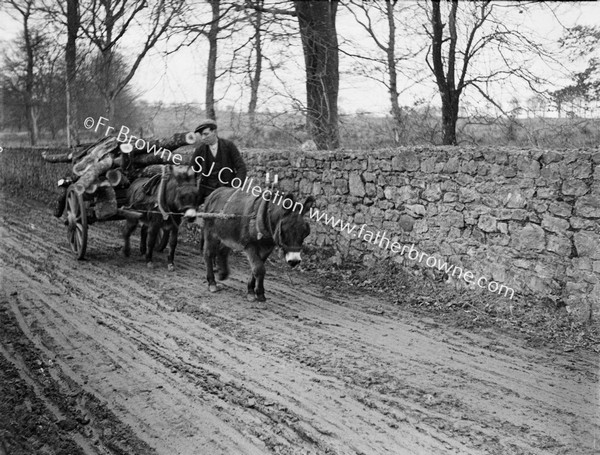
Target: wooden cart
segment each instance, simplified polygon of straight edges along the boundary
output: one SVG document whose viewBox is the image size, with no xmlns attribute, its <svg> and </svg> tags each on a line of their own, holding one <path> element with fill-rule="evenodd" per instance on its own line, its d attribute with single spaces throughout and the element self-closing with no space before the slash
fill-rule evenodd
<svg viewBox="0 0 600 455">
<path fill-rule="evenodd" d="M 134 159 L 131 148 L 117 142 L 116 137 L 106 137 L 81 150 L 60 155 L 42 155 L 45 160 L 52 163 L 63 162 L 71 162 L 71 176 L 59 180 L 58 184 L 63 190 L 54 214 L 60 218 L 65 214 L 65 224 L 67 228 L 67 238 L 72 251 L 77 259 L 84 259 L 86 252 L 89 226 L 97 222 L 124 220 L 126 216 L 141 216 L 141 213 L 127 209 L 127 189 L 132 182 L 146 171 L 146 175 L 152 175 L 152 167 L 157 168 L 159 164 L 164 164 L 161 157 L 143 156 L 145 168 L 132 166 Z M 194 138 L 187 133 L 180 133 L 160 143 L 175 147 L 192 143 Z M 155 251 L 163 251 L 167 244 L 169 235 L 161 230 L 155 247 Z"/>
</svg>

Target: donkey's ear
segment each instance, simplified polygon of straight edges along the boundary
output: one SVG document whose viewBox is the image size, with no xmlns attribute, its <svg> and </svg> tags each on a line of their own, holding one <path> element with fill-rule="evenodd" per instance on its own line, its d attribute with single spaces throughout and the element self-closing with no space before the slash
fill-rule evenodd
<svg viewBox="0 0 600 455">
<path fill-rule="evenodd" d="M 175 177 L 179 179 L 184 178 L 186 174 L 186 170 L 184 167 L 175 165 L 169 165 L 170 168 L 172 173 Z"/>
<path fill-rule="evenodd" d="M 307 213 L 314 205 L 315 204 L 315 200 L 313 196 L 309 196 L 305 201 L 302 208 L 301 215 L 303 215 Z"/>
<path fill-rule="evenodd" d="M 295 198 L 293 194 L 294 193 L 286 193 L 283 197 L 279 202 L 278 205 L 282 206 L 283 210 L 287 213 L 289 213 L 292 211 L 295 204 Z M 287 207 L 288 203 L 285 201 L 290 200 L 289 207 Z"/>
</svg>

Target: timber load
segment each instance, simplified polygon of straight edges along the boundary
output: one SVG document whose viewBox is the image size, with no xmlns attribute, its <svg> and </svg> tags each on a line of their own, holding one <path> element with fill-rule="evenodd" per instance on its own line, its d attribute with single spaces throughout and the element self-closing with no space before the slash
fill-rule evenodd
<svg viewBox="0 0 600 455">
<path fill-rule="evenodd" d="M 177 149 L 185 147 L 187 151 L 195 140 L 195 133 L 187 133 L 177 133 L 170 137 L 158 140 L 138 140 L 135 144 L 144 144 L 143 148 L 137 148 L 129 143 L 120 143 L 114 135 L 106 137 L 83 149 L 61 154 L 50 155 L 45 152 L 42 153 L 42 158 L 49 163 L 72 163 L 72 171 L 75 183 L 75 190 L 78 194 L 93 193 L 99 188 L 108 186 L 117 187 L 128 187 L 129 182 L 142 175 L 147 176 L 160 172 L 160 165 L 173 163 L 172 159 Z"/>
<path fill-rule="evenodd" d="M 95 143 L 66 153 L 50 155 L 42 151 L 42 158 L 48 163 L 72 163 L 72 176 L 69 180 L 74 192 L 82 197 L 85 193 L 94 198 L 95 202 L 96 215 L 98 219 L 105 219 L 117 214 L 119 197 L 137 177 L 148 177 L 161 173 L 163 164 L 190 164 L 184 159 L 179 163 L 172 160 L 180 147 L 189 156 L 189 150 L 194 150 L 195 133 L 177 133 L 170 137 L 158 140 L 136 140 L 137 145 L 143 144 L 143 148 L 138 148 L 128 143 L 120 143 L 115 136 L 107 136 Z"/>
</svg>

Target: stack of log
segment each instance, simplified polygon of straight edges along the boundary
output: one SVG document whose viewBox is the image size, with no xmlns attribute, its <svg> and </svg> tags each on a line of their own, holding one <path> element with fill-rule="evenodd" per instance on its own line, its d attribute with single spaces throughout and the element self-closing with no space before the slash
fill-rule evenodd
<svg viewBox="0 0 600 455">
<path fill-rule="evenodd" d="M 117 213 L 117 205 L 116 188 L 127 188 L 130 182 L 141 176 L 151 176 L 161 172 L 161 165 L 173 163 L 168 161 L 169 155 L 166 150 L 170 151 L 170 157 L 173 157 L 177 150 L 184 149 L 187 156 L 190 147 L 193 153 L 194 146 L 190 146 L 195 140 L 195 134 L 191 133 L 178 133 L 168 138 L 151 141 L 141 141 L 144 145 L 144 149 L 137 149 L 129 143 L 120 143 L 115 136 L 106 137 L 83 150 L 57 155 L 41 154 L 44 160 L 51 163 L 66 162 L 72 162 L 72 172 L 75 179 L 73 186 L 76 193 L 80 195 L 86 193 L 94 195 L 96 215 L 98 219 L 107 218 Z"/>
</svg>

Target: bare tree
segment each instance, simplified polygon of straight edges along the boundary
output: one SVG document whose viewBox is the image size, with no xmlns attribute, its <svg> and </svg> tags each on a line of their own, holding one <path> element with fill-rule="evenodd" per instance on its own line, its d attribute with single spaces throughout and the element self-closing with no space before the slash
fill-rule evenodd
<svg viewBox="0 0 600 455">
<path fill-rule="evenodd" d="M 268 99 L 270 86 L 262 87 L 263 69 L 267 68 L 277 79 L 277 73 L 280 69 L 292 44 L 292 39 L 297 33 L 297 23 L 293 22 L 291 12 L 288 16 L 271 13 L 265 9 L 265 0 L 246 0 L 244 11 L 245 17 L 241 18 L 236 34 L 239 40 L 230 56 L 221 58 L 229 58 L 229 64 L 228 73 L 232 82 L 238 84 L 244 93 L 249 88 L 249 97 L 247 106 L 249 129 L 246 139 L 253 143 L 258 136 L 260 127 L 257 121 L 257 110 L 260 102 L 264 102 Z"/>
<path fill-rule="evenodd" d="M 67 0 L 67 9 L 66 13 L 67 21 L 67 41 L 65 51 L 66 73 L 66 98 L 67 132 L 67 145 L 71 146 L 71 137 L 79 144 L 78 125 L 79 125 L 78 118 L 77 104 L 73 95 L 74 91 L 73 88 L 76 82 L 77 58 L 77 47 L 76 43 L 80 25 L 79 0 Z"/>
<path fill-rule="evenodd" d="M 307 111 L 307 121 L 309 133 L 320 150 L 330 150 L 338 148 L 340 143 L 339 132 L 338 102 L 339 82 L 339 69 L 338 46 L 336 26 L 337 1 L 294 1 L 295 9 L 297 14 L 304 54 L 306 73 Z"/>
<path fill-rule="evenodd" d="M 219 42 L 225 40 L 229 41 L 236 32 L 236 26 L 241 19 L 241 12 L 244 6 L 235 1 L 205 0 L 210 8 L 207 17 L 199 21 L 190 20 L 173 28 L 173 35 L 177 34 L 183 36 L 179 44 L 169 54 L 176 52 L 181 48 L 194 44 L 198 38 L 203 37 L 207 39 L 209 47 L 206 66 L 205 107 L 206 117 L 216 120 L 216 101 L 215 90 L 217 82 L 225 72 L 218 70 Z M 193 17 L 205 15 L 204 4 L 200 4 L 193 7 L 189 16 Z"/>
<path fill-rule="evenodd" d="M 382 56 L 369 52 L 358 52 L 361 43 L 355 43 L 351 40 L 352 50 L 345 50 L 343 45 L 341 51 L 364 62 L 364 69 L 361 75 L 374 80 L 384 85 L 388 92 L 391 105 L 391 111 L 395 126 L 394 131 L 398 141 L 403 129 L 404 119 L 403 111 L 400 105 L 400 94 L 414 84 L 419 82 L 423 79 L 415 74 L 408 75 L 406 68 L 409 62 L 425 49 L 424 40 L 420 40 L 412 26 L 415 22 L 415 16 L 419 11 L 418 5 L 411 3 L 402 3 L 397 0 L 374 0 L 370 2 L 365 2 L 361 0 L 353 0 L 346 5 L 356 21 L 366 32 L 370 36 L 371 40 L 381 52 Z M 403 83 L 398 82 L 400 75 L 404 75 Z M 401 33 L 402 41 L 398 43 L 398 33 Z"/>
<path fill-rule="evenodd" d="M 39 107 L 36 102 L 34 90 L 35 80 L 35 61 L 38 51 L 43 44 L 44 38 L 40 31 L 34 31 L 32 25 L 33 16 L 35 9 L 35 0 L 9 0 L 10 4 L 20 17 L 23 26 L 22 43 L 22 50 L 24 54 L 24 70 L 22 74 L 21 80 L 13 80 L 13 88 L 19 92 L 23 98 L 26 112 L 28 130 L 30 135 L 30 141 L 31 145 L 36 145 L 39 133 L 38 126 Z"/>
<path fill-rule="evenodd" d="M 442 17 L 442 2 L 428 1 L 426 7 L 429 23 L 426 29 L 431 41 L 427 59 L 427 63 L 434 76 L 439 90 L 442 103 L 442 144 L 457 144 L 456 131 L 460 100 L 464 90 L 471 86 L 483 97 L 503 112 L 501 105 L 488 90 L 494 82 L 506 82 L 511 79 L 518 78 L 525 82 L 533 90 L 543 82 L 542 78 L 532 73 L 530 60 L 534 58 L 551 58 L 551 54 L 540 44 L 534 41 L 528 32 L 519 30 L 517 22 L 510 23 L 496 11 L 501 8 L 520 8 L 521 13 L 528 7 L 522 4 L 500 3 L 490 1 L 472 2 L 460 2 L 454 0 L 444 5 L 446 16 Z M 496 64 L 492 65 L 482 57 L 492 48 L 496 59 Z"/>
<path fill-rule="evenodd" d="M 206 113 L 207 117 L 216 120 L 215 101 L 214 93 L 217 76 L 216 74 L 217 60 L 218 37 L 220 30 L 219 24 L 221 19 L 221 14 L 220 10 L 221 0 L 207 0 L 211 7 L 212 17 L 206 34 L 209 44 L 209 49 L 207 67 L 207 77 L 205 93 Z"/>
<path fill-rule="evenodd" d="M 109 118 L 114 118 L 115 99 L 124 88 L 129 84 L 149 50 L 153 48 L 159 39 L 164 36 L 174 19 L 182 13 L 185 5 L 185 0 L 91 0 L 82 5 L 81 16 L 81 28 L 84 34 L 94 45 L 99 51 L 102 63 L 99 68 L 100 72 L 97 82 L 104 98 L 105 112 Z M 126 36 L 132 35 L 145 36 L 142 45 L 133 55 L 130 66 L 119 77 L 115 78 L 112 68 L 115 62 L 115 52 Z M 141 28 L 133 30 L 139 22 Z"/>
<path fill-rule="evenodd" d="M 71 147 L 71 141 L 79 142 L 78 126 L 79 126 L 77 110 L 77 100 L 75 96 L 77 81 L 77 76 L 78 66 L 83 59 L 78 59 L 77 46 L 80 29 L 80 0 L 68 0 L 65 2 L 57 2 L 53 0 L 41 0 L 40 11 L 44 13 L 51 31 L 50 33 L 56 33 L 57 38 L 66 34 L 67 38 L 64 48 L 64 58 L 66 66 L 66 73 L 64 79 L 65 90 L 66 120 L 66 129 L 67 145 Z"/>
<path fill-rule="evenodd" d="M 337 103 L 339 88 L 339 54 L 336 26 L 336 17 L 338 2 L 331 0 L 322 1 L 294 1 L 294 9 L 290 10 L 287 6 L 289 2 L 270 2 L 268 8 L 253 1 L 246 2 L 246 7 L 277 16 L 290 17 L 297 17 L 298 21 L 305 63 L 306 85 L 306 106 L 307 126 L 309 133 L 319 149 L 334 149 L 339 147 L 339 120 Z"/>
<path fill-rule="evenodd" d="M 263 31 L 263 14 L 264 0 L 250 0 L 257 6 L 254 8 L 254 14 L 249 17 L 254 33 L 252 39 L 252 46 L 254 57 L 254 66 L 253 71 L 249 72 L 250 90 L 250 99 L 248 107 L 249 122 L 251 131 L 255 130 L 256 124 L 256 110 L 258 103 L 258 96 L 262 72 L 263 58 L 263 39 L 262 35 Z"/>
</svg>

